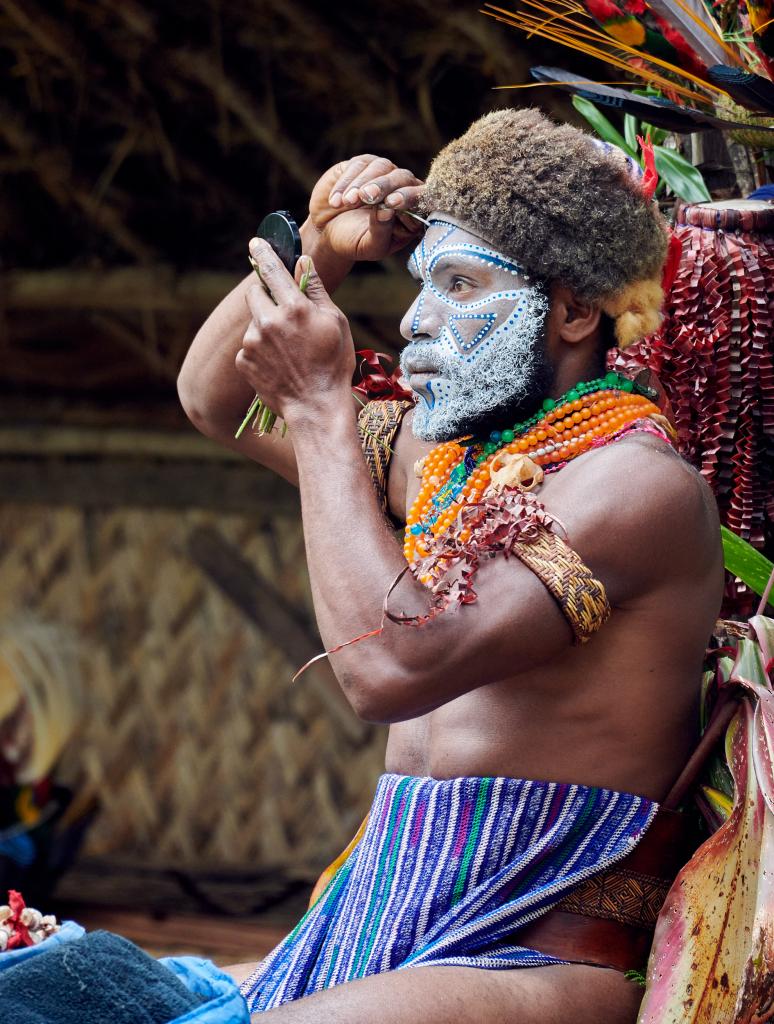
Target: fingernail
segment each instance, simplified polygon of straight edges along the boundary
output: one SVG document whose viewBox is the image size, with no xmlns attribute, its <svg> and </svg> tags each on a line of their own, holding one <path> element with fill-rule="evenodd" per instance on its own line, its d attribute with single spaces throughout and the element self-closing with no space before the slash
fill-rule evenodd
<svg viewBox="0 0 774 1024">
<path fill-rule="evenodd" d="M 380 190 L 378 186 L 372 184 L 364 187 L 360 190 L 362 195 L 364 195 L 369 202 L 374 202 L 380 197 Z"/>
<path fill-rule="evenodd" d="M 393 193 L 388 195 L 385 201 L 386 205 L 393 207 L 397 206 L 401 203 L 402 199 L 401 194 L 397 193 Z"/>
<path fill-rule="evenodd" d="M 249 240 L 249 249 L 251 253 L 257 251 L 258 247 L 258 240 L 255 236 Z"/>
<path fill-rule="evenodd" d="M 376 219 L 381 222 L 386 222 L 392 220 L 394 217 L 394 212 L 390 210 L 384 209 L 379 209 L 376 213 Z"/>
<path fill-rule="evenodd" d="M 353 188 L 345 195 L 345 201 L 349 204 L 353 204 L 359 201 L 359 195 L 358 190 Z"/>
<path fill-rule="evenodd" d="M 337 208 L 342 205 L 342 196 L 340 192 L 335 192 L 330 195 L 329 199 L 329 203 L 332 207 Z"/>
</svg>

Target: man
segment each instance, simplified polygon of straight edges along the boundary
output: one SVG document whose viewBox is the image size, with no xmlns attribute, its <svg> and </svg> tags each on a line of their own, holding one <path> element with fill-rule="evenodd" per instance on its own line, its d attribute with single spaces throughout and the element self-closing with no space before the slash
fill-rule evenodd
<svg viewBox="0 0 774 1024">
<path fill-rule="evenodd" d="M 633 1022 L 642 993 L 604 955 L 570 951 L 562 927 L 552 939 L 540 922 L 556 923 L 575 893 L 647 841 L 655 814 L 695 744 L 700 670 L 720 600 L 723 572 L 715 503 L 698 475 L 674 453 L 655 407 L 629 383 L 603 374 L 612 332 L 624 344 L 656 327 L 667 235 L 656 207 L 622 154 L 525 109 L 489 114 L 437 156 L 425 187 L 409 173 L 370 155 L 330 169 L 314 189 L 303 234 L 305 253 L 293 279 L 263 242 L 250 245 L 271 296 L 249 278 L 225 299 L 199 332 L 180 375 L 180 399 L 196 427 L 299 484 L 310 577 L 320 633 L 343 691 L 361 718 L 390 725 L 385 771 L 364 833 L 302 924 L 242 986 L 251 1009 L 288 1022 L 597 1022 Z M 363 459 L 350 387 L 355 362 L 348 322 L 328 296 L 356 259 L 378 259 L 406 243 L 404 211 L 421 202 L 430 223 L 408 261 L 420 293 L 402 321 L 402 371 L 418 399 L 413 410 L 391 421 L 386 503 L 392 517 L 408 523 L 404 551 L 395 539 Z M 255 391 L 286 420 L 287 436 L 233 438 L 234 426 Z M 309 270 L 305 295 L 295 282 Z"/>
</svg>

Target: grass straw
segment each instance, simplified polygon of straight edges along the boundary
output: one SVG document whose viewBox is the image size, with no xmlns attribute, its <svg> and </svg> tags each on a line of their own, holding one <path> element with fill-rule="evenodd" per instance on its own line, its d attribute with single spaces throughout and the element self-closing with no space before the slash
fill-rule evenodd
<svg viewBox="0 0 774 1024">
<path fill-rule="evenodd" d="M 248 423 L 252 420 L 252 428 L 256 436 L 260 437 L 272 432 L 276 423 L 277 415 L 263 401 L 257 393 L 253 399 L 240 425 L 235 434 L 235 439 L 239 439 L 244 431 Z M 307 263 L 307 267 L 303 272 L 299 284 L 299 288 L 302 293 L 306 292 L 310 276 L 310 263 Z M 262 281 L 257 264 L 250 255 L 249 260 L 255 272 Z M 283 423 L 281 431 L 281 437 L 285 437 L 287 430 L 287 424 Z"/>
</svg>

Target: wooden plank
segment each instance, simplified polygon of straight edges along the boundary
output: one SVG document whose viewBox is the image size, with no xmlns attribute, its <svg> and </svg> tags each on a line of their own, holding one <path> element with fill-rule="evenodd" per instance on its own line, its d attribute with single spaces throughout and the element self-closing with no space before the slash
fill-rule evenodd
<svg viewBox="0 0 774 1024">
<path fill-rule="evenodd" d="M 145 459 L 107 460 L 75 458 L 16 458 L 0 456 L 0 493 L 4 502 L 25 505 L 66 505 L 85 508 L 145 507 L 158 508 L 201 508 L 249 515 L 259 522 L 279 514 L 297 515 L 299 508 L 297 492 L 292 486 L 272 473 L 246 460 L 242 463 L 212 462 L 205 465 L 198 459 L 184 462 Z"/>
<path fill-rule="evenodd" d="M 238 281 L 240 275 L 213 270 L 193 271 L 178 275 L 170 266 L 158 265 L 149 267 L 134 266 L 100 271 L 81 270 L 17 271 L 0 275 L 0 292 L 3 307 L 9 311 L 79 310 L 144 311 L 207 315 Z M 386 270 L 368 270 L 350 275 L 336 292 L 336 301 L 348 315 L 387 316 L 400 318 L 416 296 L 416 287 L 409 275 L 391 263 Z"/>
<path fill-rule="evenodd" d="M 56 427 L 37 425 L 23 426 L 0 426 L 0 456 L 30 456 L 35 458 L 56 456 L 81 457 L 142 457 L 184 460 L 195 459 L 210 462 L 222 462 L 247 464 L 245 457 L 225 448 L 194 430 L 168 431 L 110 428 L 106 429 L 72 426 Z"/>
<path fill-rule="evenodd" d="M 223 966 L 234 963 L 258 961 L 267 955 L 285 936 L 290 929 L 255 922 L 238 918 L 231 919 L 205 915 L 185 915 L 153 916 L 147 913 L 102 907 L 96 908 L 85 905 L 71 910 L 76 920 L 89 931 L 100 929 L 122 935 L 153 956 L 186 955 L 204 956 Z"/>
<path fill-rule="evenodd" d="M 185 955 L 206 956 L 220 966 L 260 961 L 277 943 L 282 941 L 290 930 L 266 925 L 257 925 L 237 919 L 228 920 L 197 914 L 175 914 L 166 918 L 153 918 L 150 914 L 133 912 L 129 910 L 93 909 L 85 906 L 78 917 L 78 923 L 91 931 L 101 929 L 121 935 L 153 956 L 181 956 Z"/>
</svg>

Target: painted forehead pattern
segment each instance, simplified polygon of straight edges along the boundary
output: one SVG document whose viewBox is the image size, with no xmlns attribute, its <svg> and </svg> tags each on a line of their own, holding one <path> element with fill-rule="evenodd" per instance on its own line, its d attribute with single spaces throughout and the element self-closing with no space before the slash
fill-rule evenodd
<svg viewBox="0 0 774 1024">
<path fill-rule="evenodd" d="M 452 244 L 444 245 L 455 232 L 464 231 L 468 234 L 472 233 L 457 225 L 439 218 L 431 218 L 429 222 L 432 227 L 441 227 L 445 229 L 431 246 L 427 246 L 427 234 L 423 235 L 421 242 L 412 253 L 409 263 L 423 280 L 426 274 L 430 274 L 441 258 L 452 255 L 462 256 L 519 276 L 528 282 L 529 276 L 520 265 L 488 246 L 459 241 Z"/>
</svg>

